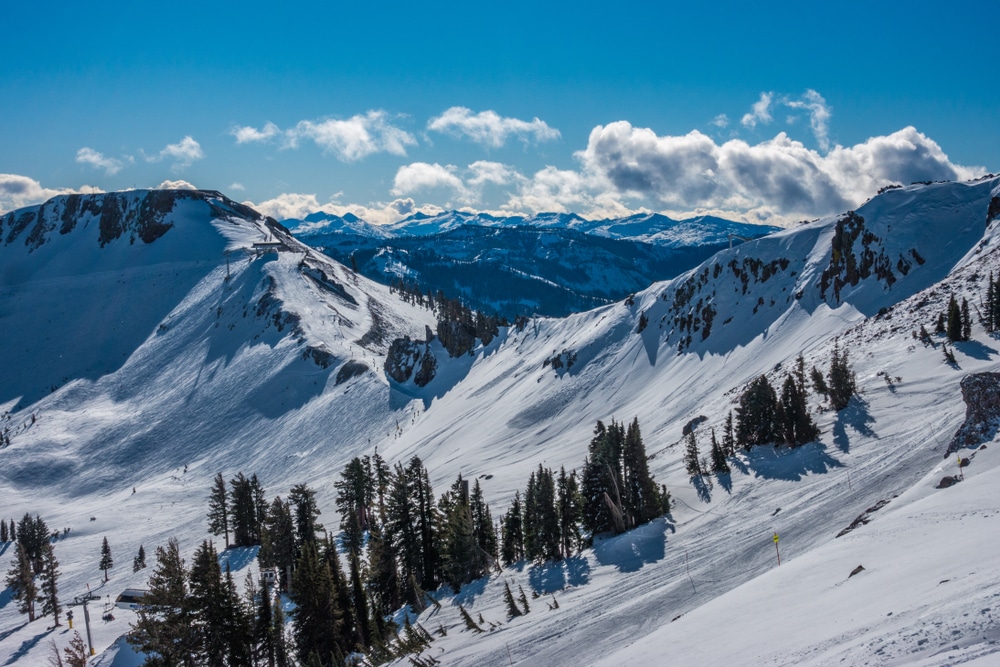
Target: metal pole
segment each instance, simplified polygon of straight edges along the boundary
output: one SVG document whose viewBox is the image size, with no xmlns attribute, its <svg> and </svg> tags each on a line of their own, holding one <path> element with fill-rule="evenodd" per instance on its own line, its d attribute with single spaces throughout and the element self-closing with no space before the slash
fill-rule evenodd
<svg viewBox="0 0 1000 667">
<path fill-rule="evenodd" d="M 778 565 L 780 566 L 780 553 L 778 547 L 779 538 L 777 534 L 778 533 L 775 533 L 773 539 L 775 545 Z"/>
<path fill-rule="evenodd" d="M 84 615 L 88 644 L 90 652 L 90 656 L 95 656 L 95 651 L 93 645 L 91 632 L 89 611 L 87 604 L 89 598 L 89 594 L 83 601 Z"/>
</svg>

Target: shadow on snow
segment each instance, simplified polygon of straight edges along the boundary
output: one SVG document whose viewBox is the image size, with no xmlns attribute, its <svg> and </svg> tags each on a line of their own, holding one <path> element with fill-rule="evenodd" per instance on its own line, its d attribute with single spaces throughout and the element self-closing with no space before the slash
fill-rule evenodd
<svg viewBox="0 0 1000 667">
<path fill-rule="evenodd" d="M 589 583 L 590 575 L 590 565 L 586 558 L 581 555 L 577 555 L 560 561 L 548 562 L 531 567 L 529 571 L 529 582 L 532 589 L 543 596 L 563 589 L 568 586 L 580 586 Z"/>
<path fill-rule="evenodd" d="M 818 442 L 811 442 L 796 448 L 768 446 L 757 446 L 745 454 L 747 465 L 757 477 L 777 480 L 798 481 L 808 474 L 823 474 L 834 468 L 844 467 L 842 463 L 827 452 L 825 446 Z"/>
<path fill-rule="evenodd" d="M 665 555 L 666 532 L 668 528 L 667 518 L 661 517 L 620 535 L 607 538 L 595 543 L 593 549 L 594 554 L 599 564 L 615 566 L 622 573 L 639 571 L 644 565 L 653 563 L 663 559 Z"/>
<path fill-rule="evenodd" d="M 846 429 L 847 425 L 863 436 L 871 438 L 878 436 L 869 425 L 875 423 L 875 419 L 870 416 L 868 403 L 859 397 L 855 395 L 843 410 L 837 413 L 836 420 L 833 426 L 833 435 L 834 443 L 843 453 L 848 453 L 850 449 L 850 440 Z"/>
</svg>

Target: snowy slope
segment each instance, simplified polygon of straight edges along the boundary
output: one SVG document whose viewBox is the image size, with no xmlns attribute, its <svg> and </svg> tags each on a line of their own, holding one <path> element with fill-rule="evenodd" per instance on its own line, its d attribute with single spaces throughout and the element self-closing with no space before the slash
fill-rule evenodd
<svg viewBox="0 0 1000 667">
<path fill-rule="evenodd" d="M 381 342 L 363 335 L 378 328 L 419 337 L 430 316 L 299 245 L 261 220 L 236 222 L 198 215 L 198 229 L 229 230 L 212 259 L 189 260 L 180 245 L 164 255 L 166 265 L 205 261 L 178 297 L 150 286 L 137 299 L 167 300 L 166 316 L 154 308 L 141 341 L 110 343 L 111 355 L 92 354 L 110 367 L 85 366 L 49 396 L 23 399 L 40 388 L 26 365 L 0 375 L 4 406 L 21 428 L 1 455 L 4 514 L 40 513 L 53 528 L 72 527 L 56 544 L 68 596 L 99 580 L 96 564 L 101 536 L 107 535 L 121 562 L 175 534 L 188 555 L 205 535 L 205 499 L 214 473 L 256 472 L 271 496 L 303 481 L 317 487 L 325 524 L 334 526 L 332 481 L 349 457 L 374 448 L 396 462 L 419 453 L 440 492 L 458 474 L 479 478 L 496 517 L 536 465 L 580 467 L 595 420 L 639 418 L 656 479 L 667 484 L 676 503 L 672 516 L 603 542 L 567 563 L 519 567 L 466 588 L 420 618 L 425 627 L 449 629 L 430 651 L 446 664 L 724 664 L 943 663 L 952 644 L 964 658 L 990 659 L 997 646 L 995 612 L 1000 580 L 994 569 L 998 442 L 977 453 L 966 482 L 946 490 L 931 488 L 953 465 L 941 458 L 965 411 L 958 383 L 969 371 L 996 370 L 997 341 L 975 326 L 973 342 L 956 344 L 957 366 L 911 336 L 923 324 L 930 328 L 951 292 L 977 303 L 989 271 L 1000 272 L 995 225 L 986 221 L 1000 181 L 892 189 L 859 209 L 863 225 L 839 215 L 726 250 L 693 271 L 611 306 L 561 319 L 532 320 L 522 331 L 508 330 L 476 355 L 450 361 L 435 342 L 441 370 L 426 388 L 386 381 L 380 369 Z M 684 474 L 679 441 L 683 425 L 700 414 L 709 418 L 698 430 L 702 443 L 733 406 L 740 387 L 762 371 L 778 379 L 800 351 L 809 365 L 825 366 L 836 335 L 850 353 L 863 394 L 841 413 L 819 412 L 820 441 L 792 451 L 761 447 L 741 456 L 732 476 L 698 488 Z M 5 347 L 49 331 L 28 314 L 44 293 L 69 289 L 82 275 L 99 276 L 101 289 L 148 279 L 95 259 L 86 273 L 45 275 L 0 284 L 0 312 L 18 325 L 0 330 Z M 25 625 L 7 598 L 0 598 L 0 659 L 36 665 L 47 641 L 40 623 Z M 504 578 L 559 601 L 558 610 L 532 598 L 532 614 L 507 623 L 502 600 Z M 263 237 L 266 228 L 290 250 L 231 263 L 229 281 L 222 251 Z M 482 636 L 463 631 L 457 603 L 501 626 Z M 36 355 L 53 355 L 91 339 L 63 333 L 51 342 L 36 342 Z M 353 356 L 378 370 L 337 385 L 335 370 Z M 102 650 L 127 629 L 126 611 L 94 635 Z M 834 536 L 867 508 L 888 499 L 870 523 L 839 539 Z M 101 594 L 142 583 L 143 577 L 119 568 Z M 577 360 L 556 372 L 542 362 L 558 353 Z M 782 566 L 775 568 L 772 532 L 780 533 Z M 311 349 L 330 353 L 328 369 L 312 361 Z M 83 311 L 94 291 L 72 292 Z M 852 224 L 860 230 L 851 244 L 843 241 Z M 179 222 L 150 248 L 182 230 Z M 858 563 L 867 570 L 845 581 Z"/>
</svg>

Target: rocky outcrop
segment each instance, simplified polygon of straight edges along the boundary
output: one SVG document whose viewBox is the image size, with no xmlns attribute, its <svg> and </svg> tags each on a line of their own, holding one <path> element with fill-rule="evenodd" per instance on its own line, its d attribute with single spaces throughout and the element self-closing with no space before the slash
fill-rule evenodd
<svg viewBox="0 0 1000 667">
<path fill-rule="evenodd" d="M 946 457 L 962 448 L 970 448 L 992 439 L 996 434 L 1000 425 L 1000 373 L 985 372 L 967 375 L 961 382 L 961 389 L 967 408 L 965 421 L 953 437 L 945 454 Z"/>
<path fill-rule="evenodd" d="M 399 383 L 407 382 L 412 376 L 417 386 L 425 386 L 433 379 L 437 367 L 436 360 L 429 350 L 429 343 L 421 340 L 412 340 L 408 336 L 396 339 L 390 344 L 386 357 L 384 368 L 390 378 Z M 414 369 L 418 370 L 414 378 Z"/>
</svg>

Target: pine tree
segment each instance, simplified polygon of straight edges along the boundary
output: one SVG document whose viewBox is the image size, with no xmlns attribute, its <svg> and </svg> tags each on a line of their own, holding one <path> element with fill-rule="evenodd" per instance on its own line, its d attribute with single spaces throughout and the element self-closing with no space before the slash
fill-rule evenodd
<svg viewBox="0 0 1000 667">
<path fill-rule="evenodd" d="M 935 334 L 942 334 L 946 333 L 946 314 L 942 312 L 943 313 L 939 313 L 935 326 Z"/>
<path fill-rule="evenodd" d="M 813 366 L 811 373 L 811 377 L 814 392 L 822 396 L 828 395 L 829 390 L 822 372 L 817 367 Z"/>
<path fill-rule="evenodd" d="M 523 615 L 522 610 L 517 605 L 514 597 L 508 583 L 505 581 L 504 587 L 505 585 L 504 597 L 508 615 L 511 618 Z"/>
<path fill-rule="evenodd" d="M 454 592 L 458 593 L 461 585 L 470 582 L 480 574 L 480 563 L 479 552 L 474 533 L 471 512 L 466 500 L 460 497 L 450 504 L 443 533 L 444 549 L 444 566 L 446 579 Z"/>
<path fill-rule="evenodd" d="M 208 515 L 209 529 L 212 534 L 218 536 L 224 536 L 226 549 L 230 546 L 229 537 L 229 514 L 228 497 L 224 477 L 220 471 L 214 479 L 214 484 L 209 499 L 209 508 Z"/>
<path fill-rule="evenodd" d="M 519 598 L 518 598 L 521 603 L 523 608 L 523 612 L 525 615 L 529 613 L 530 609 L 526 594 L 521 586 L 519 584 Z"/>
<path fill-rule="evenodd" d="M 776 441 L 775 416 L 777 405 L 777 397 L 772 387 L 764 375 L 760 375 L 752 381 L 740 397 L 737 410 L 736 443 L 748 450 L 755 446 L 770 443 Z"/>
<path fill-rule="evenodd" d="M 35 621 L 35 606 L 39 599 L 39 592 L 34 577 L 30 560 L 23 544 L 19 540 L 15 542 L 13 565 L 7 574 L 6 581 L 7 587 L 12 591 L 12 596 L 18 603 L 17 608 L 20 613 L 28 615 L 29 622 Z"/>
<path fill-rule="evenodd" d="M 59 563 L 55 556 L 54 546 L 50 542 L 45 544 L 43 559 L 44 565 L 39 577 L 40 583 L 41 615 L 45 616 L 51 613 L 54 617 L 54 626 L 61 626 L 59 618 L 62 609 L 58 599 L 58 578 L 60 574 L 58 569 Z"/>
<path fill-rule="evenodd" d="M 998 318 L 997 316 L 996 287 L 992 271 L 990 271 L 986 294 L 984 302 L 984 324 L 986 331 L 991 333 L 995 331 Z"/>
<path fill-rule="evenodd" d="M 580 489 L 584 499 L 584 509 L 583 524 L 585 529 L 594 534 L 611 531 L 620 532 L 624 529 L 621 513 L 621 495 L 622 481 L 621 458 L 625 434 L 624 427 L 612 421 L 607 428 L 601 421 L 597 422 L 584 463 Z"/>
<path fill-rule="evenodd" d="M 230 504 L 230 523 L 233 535 L 233 544 L 238 547 L 250 546 L 259 543 L 259 530 L 257 520 L 257 511 L 252 480 L 240 472 L 230 482 L 229 500 Z"/>
<path fill-rule="evenodd" d="M 293 633 L 296 653 L 300 661 L 308 663 L 312 655 L 329 657 L 336 649 L 341 630 L 341 610 L 336 607 L 333 579 L 329 567 L 318 559 L 315 540 L 303 542 L 302 551 L 295 571 L 291 597 L 296 606 L 293 618 Z M 323 662 L 324 667 L 329 662 Z"/>
<path fill-rule="evenodd" d="M 111 550 L 107 538 L 104 536 L 101 549 L 101 555 L 98 568 L 104 572 L 104 582 L 108 582 L 108 571 L 114 566 Z"/>
<path fill-rule="evenodd" d="M 829 390 L 828 395 L 831 406 L 834 410 L 839 411 L 845 408 L 856 391 L 856 380 L 854 372 L 849 367 L 847 351 L 839 349 L 839 344 L 835 343 L 831 359 L 830 369 L 827 377 Z"/>
<path fill-rule="evenodd" d="M 960 312 L 962 341 L 967 341 L 971 339 L 971 320 L 967 298 L 963 298 L 962 300 Z"/>
<path fill-rule="evenodd" d="M 195 636 L 195 644 L 192 648 L 199 662 L 214 665 L 225 665 L 228 646 L 226 640 L 226 626 L 228 611 L 223 608 L 223 585 L 221 571 L 216 550 L 210 541 L 204 540 L 194 554 L 189 576 L 190 594 L 187 601 L 190 611 L 191 626 Z"/>
<path fill-rule="evenodd" d="M 685 468 L 689 476 L 694 477 L 700 477 L 703 473 L 700 462 L 700 457 L 697 440 L 693 428 L 685 437 L 685 453 L 684 458 Z"/>
<path fill-rule="evenodd" d="M 0 521 L 0 542 L 5 543 L 9 541 L 9 537 L 8 526 L 5 520 Z"/>
<path fill-rule="evenodd" d="M 723 451 L 726 456 L 734 456 L 736 453 L 736 447 L 734 431 L 733 416 L 732 409 L 727 414 L 727 415 L 724 427 L 722 446 Z"/>
<path fill-rule="evenodd" d="M 43 565 L 44 550 L 50 539 L 50 533 L 44 521 L 37 514 L 33 519 L 27 512 L 17 526 L 15 539 L 13 529 L 11 539 L 17 541 L 22 547 L 31 565 L 32 573 L 36 575 L 41 573 Z"/>
<path fill-rule="evenodd" d="M 147 658 L 147 664 L 159 665 L 163 667 L 194 664 L 194 650 L 197 645 L 197 638 L 191 623 L 192 617 L 190 605 L 187 597 L 187 573 L 176 539 L 171 538 L 166 547 L 160 546 L 156 548 L 156 565 L 148 583 L 148 592 L 144 600 L 146 604 L 137 609 L 137 620 L 127 638 L 128 643 L 142 653 L 156 655 L 152 662 Z"/>
<path fill-rule="evenodd" d="M 815 440 L 820 434 L 809 412 L 805 393 L 801 390 L 799 385 L 791 375 L 787 375 L 782 387 L 781 397 L 776 414 L 778 423 L 777 428 L 784 444 L 794 447 Z"/>
<path fill-rule="evenodd" d="M 520 495 L 520 491 L 515 491 L 515 495 L 511 505 L 504 517 L 502 524 L 502 539 L 501 558 L 505 566 L 524 559 L 524 541 L 522 511 Z"/>
<path fill-rule="evenodd" d="M 356 457 L 345 466 L 341 474 L 341 479 L 333 484 L 338 491 L 336 502 L 345 536 L 346 545 L 349 551 L 360 550 L 363 533 L 368 530 L 372 519 L 374 496 L 374 485 L 370 461 Z"/>
<path fill-rule="evenodd" d="M 274 642 L 275 667 L 292 667 L 292 661 L 285 630 L 285 622 L 284 613 L 280 604 L 273 607 L 272 641 Z"/>
<path fill-rule="evenodd" d="M 133 572 L 137 572 L 142 569 L 146 568 L 146 558 L 144 549 L 143 545 L 140 545 L 138 552 L 133 561 Z"/>
<path fill-rule="evenodd" d="M 269 667 L 275 667 L 276 657 L 276 639 L 274 631 L 273 593 L 270 589 L 266 580 L 262 576 L 257 597 L 257 603 L 254 621 L 254 639 L 256 664 L 265 664 Z"/>
<path fill-rule="evenodd" d="M 358 552 L 350 552 L 349 557 L 351 596 L 353 615 L 361 636 L 363 646 L 370 646 L 374 635 L 371 623 L 371 614 L 368 602 L 368 596 L 362 581 L 360 558 Z"/>
<path fill-rule="evenodd" d="M 475 479 L 469 501 L 476 544 L 481 554 L 482 564 L 482 571 L 480 575 L 485 574 L 488 570 L 498 559 L 498 541 L 493 519 L 490 509 L 484 498 L 478 479 Z"/>
<path fill-rule="evenodd" d="M 957 342 L 963 340 L 962 335 L 962 316 L 961 309 L 954 295 L 951 295 L 948 303 L 946 333 L 950 342 Z"/>
<path fill-rule="evenodd" d="M 287 590 L 289 582 L 285 575 L 294 566 L 296 549 L 295 540 L 295 526 L 290 505 L 279 497 L 275 497 L 266 515 L 266 520 L 262 530 L 262 544 L 258 555 L 261 565 L 265 567 L 277 567 L 282 590 Z"/>
<path fill-rule="evenodd" d="M 294 519 L 295 533 L 295 558 L 299 560 L 302 551 L 306 544 L 311 544 L 315 547 L 317 543 L 316 534 L 320 527 L 316 520 L 321 513 L 316 502 L 315 496 L 316 492 L 303 483 L 292 487 L 289 493 L 289 501 Z"/>
<path fill-rule="evenodd" d="M 722 445 L 717 441 L 714 428 L 711 432 L 711 450 L 712 472 L 718 474 L 729 474 L 731 470 L 726 458 Z"/>
<path fill-rule="evenodd" d="M 649 471 L 645 447 L 641 435 L 638 419 L 635 418 L 628 428 L 623 442 L 622 465 L 623 484 L 622 503 L 626 521 L 626 527 L 630 528 L 649 521 L 661 515 L 662 505 L 659 495 L 659 489 Z"/>
<path fill-rule="evenodd" d="M 567 476 L 565 468 L 561 468 L 557 486 L 557 500 L 559 521 L 560 549 L 563 557 L 567 558 L 580 548 L 582 541 L 580 533 L 580 525 L 582 517 L 582 497 L 580 493 L 575 471 Z"/>
<path fill-rule="evenodd" d="M 372 592 L 373 619 L 377 624 L 386 616 L 390 614 L 400 606 L 402 602 L 396 563 L 391 545 L 384 540 L 382 526 L 377 522 L 372 524 L 369 534 L 368 547 L 368 582 Z M 380 639 L 383 635 L 383 628 L 378 627 Z"/>
</svg>

